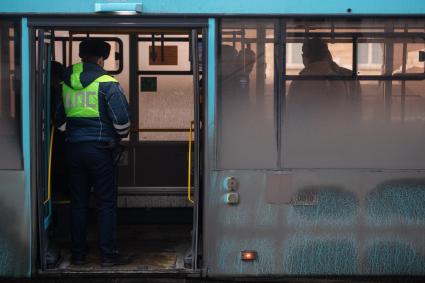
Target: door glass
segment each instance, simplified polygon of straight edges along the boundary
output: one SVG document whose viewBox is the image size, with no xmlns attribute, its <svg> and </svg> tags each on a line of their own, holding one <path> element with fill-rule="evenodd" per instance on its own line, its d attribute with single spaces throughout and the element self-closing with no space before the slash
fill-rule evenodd
<svg viewBox="0 0 425 283">
<path fill-rule="evenodd" d="M 187 141 L 188 137 L 188 132 L 172 132 L 172 130 L 179 129 L 189 129 L 191 121 L 193 120 L 193 76 L 183 75 L 165 76 L 157 76 L 157 90 L 154 92 L 139 92 L 139 124 L 142 129 L 164 129 L 165 132 L 141 132 L 139 138 L 143 141 L 153 140 L 164 141 Z"/>
<path fill-rule="evenodd" d="M 152 36 L 143 35 L 139 37 L 139 76 L 139 127 L 141 131 L 138 138 L 142 141 L 188 141 L 188 131 L 194 116 L 193 76 L 191 74 L 191 64 L 189 56 L 189 35 L 173 35 L 155 36 L 155 43 L 152 43 Z"/>
</svg>

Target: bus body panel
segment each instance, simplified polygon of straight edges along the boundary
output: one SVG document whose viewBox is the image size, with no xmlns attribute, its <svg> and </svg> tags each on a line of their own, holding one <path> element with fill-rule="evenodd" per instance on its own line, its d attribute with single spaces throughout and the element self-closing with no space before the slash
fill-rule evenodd
<svg viewBox="0 0 425 283">
<path fill-rule="evenodd" d="M 232 276 L 253 275 L 258 276 L 281 275 L 425 275 L 425 240 L 423 236 L 425 231 L 425 180 L 423 172 L 392 172 L 333 170 L 253 171 L 236 171 L 226 170 L 210 172 L 211 179 L 206 197 L 205 217 L 206 255 L 208 274 L 212 276 Z M 233 177 L 238 181 L 237 190 L 240 200 L 238 204 L 225 204 L 225 196 L 227 192 L 224 186 L 227 177 Z M 257 260 L 251 262 L 241 260 L 241 251 L 253 250 L 257 252 Z M 278 188 L 285 191 L 276 190 L 270 180 L 276 176 L 284 178 Z"/>
<path fill-rule="evenodd" d="M 420 171 L 312 170 L 274 171 L 259 170 L 215 171 L 215 152 L 216 78 L 214 72 L 216 59 L 214 31 L 215 19 L 210 18 L 208 65 L 208 86 L 206 152 L 206 175 L 204 205 L 204 265 L 210 276 L 323 275 L 386 275 L 390 274 L 425 275 L 425 216 L 424 173 Z M 0 276 L 27 276 L 31 274 L 31 229 L 32 202 L 30 198 L 29 105 L 30 101 L 29 78 L 28 33 L 26 19 L 22 19 L 22 82 L 22 120 L 24 171 L 0 170 L 0 198 L 2 211 L 0 239 Z M 143 11 L 140 16 L 158 14 L 162 16 L 195 14 L 216 15 L 245 15 L 252 14 L 265 16 L 280 15 L 342 16 L 359 15 L 425 15 L 425 2 L 418 0 L 395 1 L 381 0 L 372 1 L 338 0 L 319 1 L 312 0 L 284 1 L 264 0 L 247 2 L 243 0 L 226 1 L 222 0 L 206 1 L 191 0 L 173 1 L 144 0 L 127 2 L 142 3 Z M 87 16 L 94 16 L 95 3 L 108 1 L 82 0 L 65 2 L 50 0 L 38 1 L 1 1 L 0 14 L 45 14 L 51 17 L 66 14 L 83 14 Z M 239 204 L 231 205 L 225 203 L 224 199 L 227 192 L 223 184 L 226 177 L 235 177 L 238 183 Z M 270 180 L 284 174 L 292 176 L 288 192 L 281 194 L 270 185 Z M 255 250 L 259 256 L 255 262 L 245 262 L 240 259 L 240 251 Z"/>
<path fill-rule="evenodd" d="M 30 261 L 31 256 L 30 247 L 31 239 L 30 212 L 31 208 L 29 196 L 25 191 L 27 180 L 23 171 L 10 171 L 0 170 L 0 204 L 2 217 L 0 219 L 0 276 L 24 276 L 30 273 Z"/>
<path fill-rule="evenodd" d="M 261 1 L 250 1 L 248 6 L 245 0 L 235 0 L 231 1 L 221 0 L 210 0 L 206 1 L 190 0 L 182 0 L 178 1 L 168 0 L 138 0 L 130 0 L 126 1 L 115 1 L 121 3 L 142 3 L 142 14 L 253 14 L 262 15 L 269 14 L 311 14 L 315 15 L 326 14 L 333 14 L 337 15 L 346 14 L 395 14 L 399 15 L 404 14 L 420 14 L 425 12 L 425 6 L 420 0 L 392 1 L 379 0 L 373 1 L 362 1 L 348 0 L 342 1 L 334 0 L 330 0 L 318 2 L 314 0 L 284 1 L 267 0 Z M 3 1 L 1 5 L 1 12 L 6 13 L 41 13 L 45 14 L 58 13 L 95 13 L 95 3 L 106 3 L 111 1 L 87 0 L 81 0 L 69 2 L 60 2 L 52 0 L 35 1 L 29 0 L 24 0 L 20 1 Z"/>
</svg>

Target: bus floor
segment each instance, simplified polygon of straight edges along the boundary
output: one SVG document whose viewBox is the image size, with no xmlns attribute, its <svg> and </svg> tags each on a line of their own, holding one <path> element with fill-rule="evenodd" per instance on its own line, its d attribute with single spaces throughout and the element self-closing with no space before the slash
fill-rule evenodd
<svg viewBox="0 0 425 283">
<path fill-rule="evenodd" d="M 70 263 L 70 241 L 69 234 L 64 237 L 55 239 L 54 244 L 61 251 L 62 257 L 62 261 L 56 270 L 59 271 L 80 272 L 103 271 L 136 271 L 175 270 L 184 269 L 184 257 L 191 245 L 191 233 L 192 225 L 187 223 L 162 223 L 158 224 L 146 223 L 120 223 L 118 220 L 117 233 L 117 242 L 120 253 L 132 256 L 132 262 L 126 265 L 104 268 L 100 266 L 101 259 L 97 244 L 97 229 L 96 224 L 92 222 L 88 229 L 87 242 L 88 246 L 87 263 L 82 266 L 75 266 Z"/>
</svg>

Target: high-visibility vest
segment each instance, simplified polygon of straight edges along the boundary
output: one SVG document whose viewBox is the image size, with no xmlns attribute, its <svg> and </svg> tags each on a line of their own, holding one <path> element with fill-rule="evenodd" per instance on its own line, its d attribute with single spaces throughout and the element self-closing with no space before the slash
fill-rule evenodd
<svg viewBox="0 0 425 283">
<path fill-rule="evenodd" d="M 73 88 L 64 83 L 62 85 L 62 94 L 65 111 L 67 117 L 82 118 L 96 118 L 100 116 L 99 109 L 99 84 L 105 82 L 118 82 L 116 79 L 108 75 L 102 75 L 84 88 L 83 87 L 80 80 L 80 75 L 83 71 L 83 63 L 79 63 L 72 66 L 73 70 L 71 77 L 71 85 L 76 88 Z"/>
</svg>

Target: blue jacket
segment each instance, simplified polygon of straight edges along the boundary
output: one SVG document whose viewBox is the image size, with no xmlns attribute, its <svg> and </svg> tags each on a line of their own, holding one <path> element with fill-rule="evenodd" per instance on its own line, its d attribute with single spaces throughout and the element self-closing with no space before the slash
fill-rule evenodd
<svg viewBox="0 0 425 283">
<path fill-rule="evenodd" d="M 64 105 L 64 99 L 59 99 L 59 104 L 57 108 L 55 123 L 59 130 L 66 131 L 66 141 L 73 143 L 77 142 L 98 141 L 108 142 L 113 141 L 117 142 L 122 138 L 128 135 L 130 128 L 130 118 L 129 107 L 121 86 L 116 82 L 99 82 L 98 97 L 99 117 L 67 117 Z M 73 75 L 74 70 L 73 66 L 68 67 L 65 72 L 65 77 L 63 83 L 75 90 L 86 88 L 87 86 L 100 77 L 107 74 L 105 70 L 97 64 L 91 63 L 82 63 L 82 71 L 79 76 L 79 80 L 75 81 L 76 74 Z M 74 77 L 71 81 L 71 74 Z"/>
</svg>

